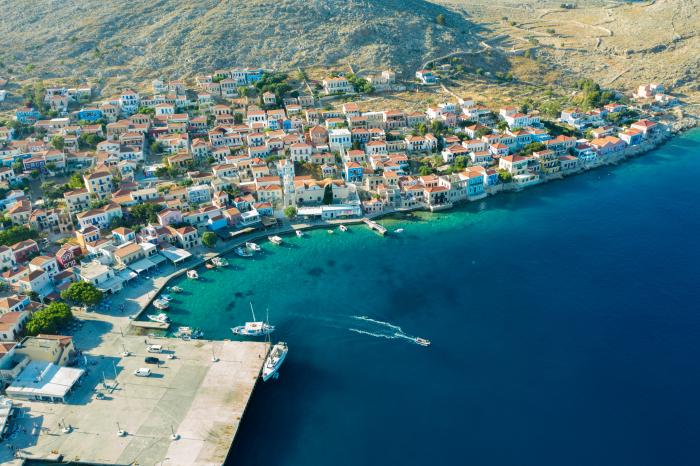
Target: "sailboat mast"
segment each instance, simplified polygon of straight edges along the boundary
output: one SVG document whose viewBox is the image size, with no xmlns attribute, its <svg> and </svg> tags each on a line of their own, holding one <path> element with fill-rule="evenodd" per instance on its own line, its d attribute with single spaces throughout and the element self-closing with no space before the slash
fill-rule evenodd
<svg viewBox="0 0 700 466">
<path fill-rule="evenodd" d="M 250 302 L 251 311 L 253 318 L 254 323 L 256 320 L 253 307 L 252 302 Z"/>
</svg>

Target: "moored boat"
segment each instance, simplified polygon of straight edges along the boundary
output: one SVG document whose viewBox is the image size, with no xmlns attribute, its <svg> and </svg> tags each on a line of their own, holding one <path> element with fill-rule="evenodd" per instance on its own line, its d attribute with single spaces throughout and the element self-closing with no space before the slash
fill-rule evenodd
<svg viewBox="0 0 700 466">
<path fill-rule="evenodd" d="M 334 233 L 332 229 L 328 229 L 327 231 L 329 234 L 333 234 Z"/>
<path fill-rule="evenodd" d="M 279 245 L 281 245 L 283 241 L 283 239 L 279 236 L 275 235 L 267 237 L 269 238 L 267 239 L 274 244 Z"/>
<path fill-rule="evenodd" d="M 158 313 L 160 314 L 151 315 L 147 315 L 147 318 L 152 321 L 160 323 L 166 323 L 170 322 L 168 316 L 164 313 Z"/>
<path fill-rule="evenodd" d="M 189 269 L 186 274 L 188 279 L 193 279 L 195 280 L 199 278 L 199 276 L 196 270 L 192 269 Z"/>
<path fill-rule="evenodd" d="M 348 231 L 348 228 L 344 225 L 340 225 L 339 229 L 344 232 Z"/>
<path fill-rule="evenodd" d="M 152 304 L 155 308 L 160 310 L 164 310 L 168 308 L 169 306 L 169 302 L 163 299 L 155 299 Z"/>
<path fill-rule="evenodd" d="M 284 342 L 279 342 L 273 346 L 266 359 L 263 368 L 262 375 L 263 381 L 266 381 L 276 374 L 284 361 L 288 352 L 288 345 Z"/>
<path fill-rule="evenodd" d="M 224 258 L 218 257 L 214 257 L 211 262 L 214 266 L 219 267 L 225 267 L 229 265 L 228 261 Z"/>
<path fill-rule="evenodd" d="M 261 247 L 256 243 L 252 242 L 246 242 L 245 244 L 246 248 L 252 251 L 258 252 L 261 251 Z"/>
<path fill-rule="evenodd" d="M 238 247 L 234 249 L 235 254 L 241 257 L 251 257 L 254 255 L 249 250 L 242 247 Z"/>
<path fill-rule="evenodd" d="M 257 321 L 256 320 L 252 303 L 250 305 L 253 318 L 253 322 L 246 322 L 245 325 L 231 328 L 232 333 L 235 335 L 247 336 L 251 336 L 255 337 L 267 335 L 271 333 L 275 330 L 275 327 L 268 324 L 267 322 Z"/>
<path fill-rule="evenodd" d="M 399 228 L 393 231 L 398 234 L 405 232 L 404 231 L 404 229 L 403 228 Z"/>
<path fill-rule="evenodd" d="M 205 264 L 205 268 L 207 269 L 211 269 L 215 268 L 215 265 L 209 262 L 206 262 Z"/>
<path fill-rule="evenodd" d="M 296 230 L 296 236 L 300 238 L 304 236 L 304 235 L 303 231 L 299 230 Z"/>
<path fill-rule="evenodd" d="M 169 288 L 170 290 L 171 291 L 175 293 L 180 293 L 184 290 L 180 287 L 178 286 L 173 286 Z"/>
<path fill-rule="evenodd" d="M 168 294 L 163 294 L 162 296 L 161 294 L 161 299 L 166 301 L 169 302 L 173 300 L 172 296 L 171 296 Z"/>
</svg>

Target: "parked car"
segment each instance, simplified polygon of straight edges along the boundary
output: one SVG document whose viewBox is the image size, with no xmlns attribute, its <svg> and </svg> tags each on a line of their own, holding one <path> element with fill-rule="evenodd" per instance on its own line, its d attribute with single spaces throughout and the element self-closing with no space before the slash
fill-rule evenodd
<svg viewBox="0 0 700 466">
<path fill-rule="evenodd" d="M 162 346 L 160 345 L 150 345 L 149 347 L 148 345 L 147 351 L 153 353 L 160 353 L 162 350 Z"/>
<path fill-rule="evenodd" d="M 150 364 L 159 364 L 160 362 L 160 360 L 156 357 L 145 357 L 145 363 Z"/>
<path fill-rule="evenodd" d="M 150 376 L 151 372 L 152 371 L 148 368 L 140 368 L 135 371 L 134 370 L 134 375 L 141 377 L 146 377 Z"/>
</svg>

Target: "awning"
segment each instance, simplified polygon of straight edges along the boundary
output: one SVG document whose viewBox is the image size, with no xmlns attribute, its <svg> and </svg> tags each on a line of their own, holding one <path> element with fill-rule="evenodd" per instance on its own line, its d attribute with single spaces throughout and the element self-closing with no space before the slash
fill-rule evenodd
<svg viewBox="0 0 700 466">
<path fill-rule="evenodd" d="M 160 252 L 165 258 L 175 264 L 179 263 L 189 258 L 192 254 L 185 250 L 179 248 L 171 247 L 160 251 Z"/>
<path fill-rule="evenodd" d="M 137 277 L 139 275 L 138 274 L 129 269 L 125 269 L 121 271 L 116 275 L 124 281 L 129 281 Z"/>
<path fill-rule="evenodd" d="M 132 270 L 138 274 L 140 274 L 156 266 L 157 265 L 147 258 L 143 258 L 127 266 Z"/>
</svg>

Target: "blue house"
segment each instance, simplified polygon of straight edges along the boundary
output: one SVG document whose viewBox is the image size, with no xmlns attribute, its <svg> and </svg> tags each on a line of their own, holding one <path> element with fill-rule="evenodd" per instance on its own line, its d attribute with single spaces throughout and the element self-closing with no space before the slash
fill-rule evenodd
<svg viewBox="0 0 700 466">
<path fill-rule="evenodd" d="M 247 69 L 246 72 L 246 80 L 247 84 L 252 84 L 260 80 L 263 76 L 263 72 L 262 68 L 257 68 L 259 69 Z"/>
<path fill-rule="evenodd" d="M 24 108 L 20 108 L 16 110 L 15 115 L 15 119 L 19 122 L 23 124 L 32 124 L 36 123 L 41 116 L 40 112 L 34 109 L 25 107 Z"/>
<path fill-rule="evenodd" d="M 207 223 L 208 223 L 207 227 L 212 231 L 216 231 L 222 228 L 224 228 L 228 225 L 226 217 L 222 215 L 218 215 L 208 219 Z"/>
<path fill-rule="evenodd" d="M 498 173 L 496 170 L 492 169 L 487 169 L 486 171 L 486 175 L 484 181 L 486 186 L 494 186 L 498 184 L 499 182 L 499 178 Z"/>
<path fill-rule="evenodd" d="M 90 108 L 86 109 L 82 109 L 75 113 L 78 120 L 82 120 L 86 121 L 91 122 L 97 121 L 103 117 L 103 112 L 99 109 Z"/>
<path fill-rule="evenodd" d="M 356 183 L 362 182 L 363 176 L 363 171 L 362 167 L 359 163 L 355 162 L 347 162 L 344 168 L 344 172 L 345 178 L 347 182 L 358 182 Z"/>
</svg>

